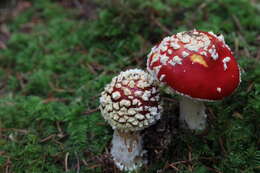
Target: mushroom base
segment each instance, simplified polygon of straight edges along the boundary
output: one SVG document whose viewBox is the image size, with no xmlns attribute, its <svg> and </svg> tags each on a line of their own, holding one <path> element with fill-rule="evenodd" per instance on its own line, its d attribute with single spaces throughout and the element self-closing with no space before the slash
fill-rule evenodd
<svg viewBox="0 0 260 173">
<path fill-rule="evenodd" d="M 142 138 L 139 133 L 140 132 L 124 132 L 116 130 L 115 130 L 113 135 L 111 152 L 115 165 L 121 170 L 127 171 L 131 171 L 136 169 L 142 166 L 145 162 L 143 159 L 143 156 L 145 152 L 142 147 Z"/>
<path fill-rule="evenodd" d="M 207 116 L 205 112 L 205 108 L 206 109 L 203 102 L 201 101 L 196 101 L 189 98 L 185 97 L 182 96 L 180 99 L 180 119 L 179 117 L 181 127 L 186 129 L 197 130 L 204 130 L 206 126 L 206 120 Z"/>
</svg>

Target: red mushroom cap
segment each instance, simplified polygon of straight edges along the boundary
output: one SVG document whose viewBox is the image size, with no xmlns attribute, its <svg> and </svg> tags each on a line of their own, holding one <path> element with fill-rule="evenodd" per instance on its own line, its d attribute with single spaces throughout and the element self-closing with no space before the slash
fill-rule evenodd
<svg viewBox="0 0 260 173">
<path fill-rule="evenodd" d="M 119 129 L 125 131 L 135 131 L 142 130 L 147 127 L 155 123 L 160 118 L 162 110 L 162 106 L 160 104 L 160 100 L 159 91 L 156 82 L 152 76 L 148 73 L 138 69 L 132 69 L 120 73 L 119 75 L 113 78 L 111 83 L 106 86 L 104 91 L 101 93 L 100 102 L 100 108 L 103 116 L 106 121 L 115 129 Z"/>
<path fill-rule="evenodd" d="M 148 55 L 147 66 L 148 71 L 152 73 L 156 79 L 164 83 L 165 83 L 178 93 L 183 95 L 201 100 L 219 100 L 231 94 L 238 86 L 240 82 L 240 72 L 239 67 L 230 49 L 226 44 L 222 35 L 218 36 L 211 32 L 207 32 L 194 30 L 193 31 L 183 32 L 164 38 L 159 44 L 152 48 L 151 53 Z"/>
</svg>

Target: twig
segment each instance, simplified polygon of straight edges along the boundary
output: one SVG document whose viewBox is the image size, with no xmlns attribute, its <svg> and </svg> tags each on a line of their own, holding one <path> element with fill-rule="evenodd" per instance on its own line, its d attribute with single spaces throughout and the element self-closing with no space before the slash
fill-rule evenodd
<svg viewBox="0 0 260 173">
<path fill-rule="evenodd" d="M 16 76 L 22 89 L 25 88 L 26 83 L 27 79 L 25 75 L 26 74 L 21 73 L 17 73 Z"/>
<path fill-rule="evenodd" d="M 169 164 L 169 168 L 170 167 L 176 170 L 177 171 L 179 171 L 179 169 L 175 166 L 173 164 Z"/>
<path fill-rule="evenodd" d="M 70 100 L 64 98 L 62 99 L 60 98 L 50 97 L 45 99 L 44 98 L 43 103 L 46 104 L 52 102 L 61 102 L 65 103 Z"/>
<path fill-rule="evenodd" d="M 207 169 L 213 172 L 218 173 L 222 173 L 222 172 L 214 168 L 209 167 L 204 165 Z"/>
<path fill-rule="evenodd" d="M 96 109 L 92 109 L 85 111 L 87 112 L 82 113 L 85 115 L 89 115 L 95 112 L 98 112 L 99 110 L 99 108 L 94 108 Z"/>
<path fill-rule="evenodd" d="M 65 161 L 64 159 L 65 167 L 65 172 L 68 172 L 69 171 L 68 166 L 68 162 L 69 152 L 67 152 L 65 156 Z"/>
<path fill-rule="evenodd" d="M 234 22 L 238 29 L 238 35 L 240 39 L 244 42 L 246 46 L 244 48 L 245 52 L 248 57 L 251 57 L 251 55 L 248 49 L 248 44 L 246 40 L 243 36 L 243 32 L 244 30 L 239 20 L 236 15 L 232 15 L 232 18 Z"/>
<path fill-rule="evenodd" d="M 227 155 L 227 153 L 224 147 L 224 145 L 222 137 L 218 137 L 220 138 L 218 140 L 223 154 L 226 155 Z"/>
<path fill-rule="evenodd" d="M 96 164 L 89 167 L 90 168 L 92 169 L 100 167 L 100 164 Z"/>
<path fill-rule="evenodd" d="M 93 67 L 88 63 L 86 64 L 88 68 L 92 74 L 97 75 L 97 73 Z"/>
<path fill-rule="evenodd" d="M 40 139 L 40 143 L 46 142 L 47 141 L 51 139 L 57 135 L 55 134 L 53 134 L 49 136 L 41 140 Z"/>
<path fill-rule="evenodd" d="M 77 152 L 75 152 L 75 154 L 77 161 L 77 173 L 81 172 L 80 171 L 80 163 L 79 158 Z"/>
<path fill-rule="evenodd" d="M 162 97 L 163 100 L 170 101 L 172 103 L 173 101 L 174 104 L 178 104 L 178 101 L 175 99 L 167 97 Z"/>
<path fill-rule="evenodd" d="M 8 128 L 0 128 L 0 130 L 1 132 L 10 130 L 13 131 L 20 133 L 27 134 L 28 132 L 28 130 L 24 129 Z"/>
<path fill-rule="evenodd" d="M 204 9 L 207 5 L 213 1 L 214 0 L 207 0 L 205 1 L 198 6 L 197 11 L 200 11 Z"/>
<path fill-rule="evenodd" d="M 176 165 L 181 164 L 183 164 L 190 163 L 194 160 L 184 160 L 182 161 L 178 161 L 170 164 Z"/>
<path fill-rule="evenodd" d="M 73 89 L 65 89 L 56 87 L 56 85 L 50 82 L 48 83 L 50 87 L 53 91 L 61 93 L 60 92 L 64 93 L 62 92 L 73 93 L 76 91 Z"/>
<path fill-rule="evenodd" d="M 189 155 L 189 159 L 187 160 L 178 161 L 173 163 L 169 164 L 169 166 L 177 171 L 180 170 L 176 167 L 176 165 L 183 164 L 192 164 L 192 162 L 200 160 L 216 160 L 216 158 L 213 158 L 201 157 L 197 159 L 192 159 L 190 153 Z M 217 173 L 223 173 L 215 169 L 208 167 L 207 167 L 208 169 L 213 171 Z M 188 167 L 190 172 L 194 171 L 192 170 L 192 166 L 190 171 L 190 167 Z M 177 168 L 178 170 L 174 169 Z"/>
<path fill-rule="evenodd" d="M 235 24 L 240 32 L 243 32 L 243 28 L 238 18 L 234 15 L 232 15 L 233 21 L 234 19 Z"/>
<path fill-rule="evenodd" d="M 239 38 L 245 43 L 244 52 L 245 50 L 246 56 L 251 57 L 251 55 L 247 47 L 248 47 L 248 44 L 245 39 L 242 35 L 241 33 L 238 33 Z"/>
<path fill-rule="evenodd" d="M 198 160 L 206 160 L 211 161 L 216 163 L 218 159 L 219 161 L 220 159 L 221 158 L 208 157 L 199 157 Z"/>
<path fill-rule="evenodd" d="M 152 15 L 151 18 L 152 20 L 150 21 L 155 22 L 153 23 L 162 29 L 162 31 L 163 31 L 169 35 L 173 34 L 172 33 L 169 29 L 162 24 L 158 19 L 153 16 L 155 15 Z"/>
<path fill-rule="evenodd" d="M 82 159 L 82 161 L 85 166 L 89 166 L 85 159 Z"/>
<path fill-rule="evenodd" d="M 60 134 L 63 134 L 63 132 L 60 126 L 60 123 L 61 122 L 57 121 L 55 122 L 58 130 Z"/>
<path fill-rule="evenodd" d="M 5 164 L 5 173 L 10 173 L 10 169 L 11 165 L 10 167 L 11 164 L 10 157 L 7 157 L 7 160 Z"/>
<path fill-rule="evenodd" d="M 81 10 L 83 10 L 82 4 L 77 0 L 74 0 L 74 3 L 77 7 L 78 8 Z"/>
<path fill-rule="evenodd" d="M 216 119 L 216 115 L 215 114 L 211 108 L 207 108 L 207 109 L 209 113 L 208 114 L 208 118 L 207 119 L 209 123 L 209 128 L 210 126 L 210 125 L 214 127 L 216 125 L 214 123 Z"/>
<path fill-rule="evenodd" d="M 64 150 L 64 146 L 63 143 L 60 142 L 54 139 L 53 142 L 57 144 L 59 144 L 62 149 L 63 150 Z"/>
<path fill-rule="evenodd" d="M 239 48 L 239 40 L 236 36 L 234 39 L 234 41 L 235 53 L 238 54 Z"/>
<path fill-rule="evenodd" d="M 2 123 L 0 119 L 0 138 L 1 140 L 3 135 L 2 134 L 2 130 L 1 126 L 2 128 Z"/>
<path fill-rule="evenodd" d="M 188 158 L 191 164 L 192 158 L 192 150 L 191 146 L 188 145 L 189 152 L 188 153 Z M 189 163 L 188 168 L 190 172 L 193 172 L 192 164 L 191 166 Z"/>
</svg>

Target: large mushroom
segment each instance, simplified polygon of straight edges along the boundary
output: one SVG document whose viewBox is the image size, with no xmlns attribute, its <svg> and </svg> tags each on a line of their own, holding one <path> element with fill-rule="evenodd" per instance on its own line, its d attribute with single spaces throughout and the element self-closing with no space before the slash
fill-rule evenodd
<svg viewBox="0 0 260 173">
<path fill-rule="evenodd" d="M 140 131 L 150 126 L 160 119 L 162 109 L 160 102 L 159 92 L 155 81 L 152 76 L 148 73 L 138 69 L 123 71 L 117 76 L 113 78 L 111 83 L 106 86 L 100 97 L 100 108 L 102 115 L 107 122 L 111 125 L 114 130 L 114 136 L 113 134 L 111 153 L 115 164 L 120 170 L 131 171 L 141 166 L 146 162 L 143 158 L 144 151 L 142 145 L 142 138 Z"/>
<path fill-rule="evenodd" d="M 240 72 L 239 67 L 230 49 L 225 43 L 223 35 L 218 36 L 211 32 L 193 30 L 186 32 L 181 32 L 163 39 L 159 44 L 152 48 L 147 61 L 147 69 L 156 79 L 170 87 L 173 91 L 181 96 L 180 101 L 180 120 L 181 126 L 194 130 L 203 130 L 206 126 L 206 118 L 205 107 L 203 101 L 213 101 L 220 100 L 230 95 L 239 86 L 240 80 Z"/>
</svg>

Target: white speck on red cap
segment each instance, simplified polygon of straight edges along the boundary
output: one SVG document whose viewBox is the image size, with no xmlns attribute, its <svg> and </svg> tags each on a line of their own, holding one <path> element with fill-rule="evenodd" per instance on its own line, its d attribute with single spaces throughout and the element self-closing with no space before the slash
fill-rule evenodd
<svg viewBox="0 0 260 173">
<path fill-rule="evenodd" d="M 165 78 L 165 74 L 163 74 L 161 75 L 159 80 L 161 81 Z"/>
<path fill-rule="evenodd" d="M 176 50 L 180 48 L 180 45 L 177 43 L 173 42 L 170 44 L 172 48 Z"/>
<path fill-rule="evenodd" d="M 189 53 L 185 51 L 182 52 L 182 57 L 184 58 L 190 55 L 189 54 Z"/>
<path fill-rule="evenodd" d="M 224 70 L 225 72 L 227 69 L 227 62 L 229 62 L 231 60 L 230 57 L 226 57 L 221 61 L 223 62 Z"/>
<path fill-rule="evenodd" d="M 116 100 L 118 100 L 121 96 L 120 92 L 117 91 L 112 93 L 112 98 Z"/>
<path fill-rule="evenodd" d="M 161 63 L 165 65 L 169 59 L 169 57 L 165 54 L 163 55 L 161 55 L 160 59 Z"/>
</svg>

